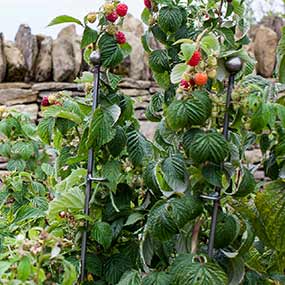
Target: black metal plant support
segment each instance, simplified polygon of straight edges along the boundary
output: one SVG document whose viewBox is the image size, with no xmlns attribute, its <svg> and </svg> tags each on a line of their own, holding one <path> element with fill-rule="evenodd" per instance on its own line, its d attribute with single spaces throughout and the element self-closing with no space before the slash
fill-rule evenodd
<svg viewBox="0 0 285 285">
<path fill-rule="evenodd" d="M 85 197 L 85 201 L 84 214 L 89 217 L 89 204 L 91 196 L 92 188 L 92 182 L 99 182 L 105 180 L 102 178 L 93 178 L 94 156 L 94 150 L 92 147 L 88 152 L 87 178 L 86 185 Z M 97 51 L 93 51 L 90 56 L 90 61 L 94 68 L 94 87 L 93 92 L 92 115 L 96 109 L 98 105 L 99 99 L 99 92 L 100 70 L 100 53 Z M 84 226 L 84 230 L 82 234 L 81 258 L 81 271 L 80 280 L 82 283 L 85 279 L 86 269 L 86 264 L 87 242 L 87 234 L 88 222 L 86 221 Z"/>
<path fill-rule="evenodd" d="M 225 62 L 225 66 L 227 70 L 230 74 L 228 82 L 227 94 L 226 103 L 226 109 L 224 117 L 223 134 L 226 140 L 228 140 L 229 128 L 229 108 L 231 103 L 231 99 L 232 93 L 234 86 L 235 75 L 242 69 L 242 62 L 240 58 L 238 57 L 233 57 Z M 220 205 L 221 193 L 221 189 L 217 189 L 217 191 L 213 197 L 212 196 L 212 200 L 214 200 L 214 206 L 212 216 L 210 233 L 208 249 L 208 254 L 211 259 L 213 256 L 214 243 L 216 230 L 218 211 Z"/>
</svg>

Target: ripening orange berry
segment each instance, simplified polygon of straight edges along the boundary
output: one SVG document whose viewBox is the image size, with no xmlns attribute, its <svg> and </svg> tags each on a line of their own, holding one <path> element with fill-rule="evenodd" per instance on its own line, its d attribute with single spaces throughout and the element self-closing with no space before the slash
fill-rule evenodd
<svg viewBox="0 0 285 285">
<path fill-rule="evenodd" d="M 206 73 L 197 73 L 194 77 L 195 84 L 198 86 L 204 86 L 207 82 L 208 81 L 208 77 Z"/>
</svg>

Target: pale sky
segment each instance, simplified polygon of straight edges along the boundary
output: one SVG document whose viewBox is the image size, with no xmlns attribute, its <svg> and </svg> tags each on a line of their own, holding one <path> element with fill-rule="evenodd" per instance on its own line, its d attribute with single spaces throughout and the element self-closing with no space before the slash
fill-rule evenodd
<svg viewBox="0 0 285 285">
<path fill-rule="evenodd" d="M 104 3 L 104 0 L 0 0 L 0 32 L 3 32 L 6 40 L 13 40 L 20 24 L 25 23 L 32 27 L 32 34 L 39 34 L 39 33 L 55 37 L 60 29 L 64 27 L 64 24 L 57 27 L 46 27 L 49 22 L 55 17 L 62 14 L 66 14 L 81 19 L 89 12 L 98 10 L 98 7 Z M 281 12 L 281 7 L 282 0 L 253 0 L 253 5 L 257 20 L 261 16 L 261 11 L 265 12 L 271 9 L 274 9 Z M 123 2 L 129 5 L 129 11 L 135 16 L 139 18 L 144 5 L 142 0 L 124 0 Z M 81 32 L 79 28 L 77 32 Z"/>
</svg>

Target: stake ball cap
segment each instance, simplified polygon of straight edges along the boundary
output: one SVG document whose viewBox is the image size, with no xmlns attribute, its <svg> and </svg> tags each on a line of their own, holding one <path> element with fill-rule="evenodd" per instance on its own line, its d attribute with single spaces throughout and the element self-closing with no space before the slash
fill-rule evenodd
<svg viewBox="0 0 285 285">
<path fill-rule="evenodd" d="M 90 55 L 90 61 L 93 65 L 97 65 L 100 64 L 100 52 L 98 51 L 92 51 L 92 53 Z"/>
<path fill-rule="evenodd" d="M 242 68 L 243 64 L 243 63 L 240 57 L 233 57 L 229 59 L 225 62 L 225 66 L 228 72 L 232 74 L 238 73 Z"/>
</svg>

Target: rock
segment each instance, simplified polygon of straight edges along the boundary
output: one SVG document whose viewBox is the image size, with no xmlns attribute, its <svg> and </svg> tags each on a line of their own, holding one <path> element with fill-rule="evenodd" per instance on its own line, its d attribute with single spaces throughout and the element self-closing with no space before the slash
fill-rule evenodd
<svg viewBox="0 0 285 285">
<path fill-rule="evenodd" d="M 36 60 L 35 69 L 35 81 L 40 82 L 47 81 L 51 79 L 52 77 L 52 48 L 53 42 L 51 37 L 44 37 L 38 36 L 37 39 L 38 39 L 38 43 L 39 49 L 38 56 Z"/>
<path fill-rule="evenodd" d="M 277 33 L 278 39 L 278 41 L 281 37 L 282 33 L 282 27 L 284 27 L 285 23 L 281 16 L 280 17 L 276 15 L 266 15 L 268 16 L 264 16 L 259 23 L 259 25 L 262 25 L 271 29 Z"/>
<path fill-rule="evenodd" d="M 0 90 L 3 89 L 12 89 L 10 88 L 15 89 L 15 88 L 18 89 L 29 89 L 33 86 L 31 84 L 20 82 L 13 82 L 11 83 L 0 83 Z"/>
<path fill-rule="evenodd" d="M 72 83 L 58 82 L 49 82 L 45 83 L 37 83 L 32 86 L 32 90 L 35 91 L 60 91 L 64 90 L 77 91 L 84 91 L 85 89 L 85 85 L 83 84 Z"/>
<path fill-rule="evenodd" d="M 246 162 L 250 164 L 259 164 L 262 160 L 262 154 L 260 149 L 252 149 L 254 150 L 249 150 L 245 152 L 245 154 Z"/>
<path fill-rule="evenodd" d="M 35 65 L 38 52 L 38 47 L 37 40 L 36 36 L 32 35 L 31 30 L 31 29 L 28 25 L 22 24 L 19 28 L 15 38 L 15 42 L 17 47 L 19 48 L 22 53 L 24 57 L 26 66 L 28 71 L 26 75 L 26 81 L 30 81 L 33 77 L 35 69 Z"/>
<path fill-rule="evenodd" d="M 19 89 L 13 88 L 15 89 L 1 89 L 0 92 L 0 104 L 9 106 L 18 104 L 36 102 L 37 100 L 38 92 L 33 91 L 30 89 L 24 90 L 26 89 Z"/>
<path fill-rule="evenodd" d="M 82 61 L 81 39 L 81 37 L 80 36 L 76 34 L 76 29 L 75 25 L 70 25 L 63 29 L 62 29 L 58 35 L 58 38 L 67 40 L 68 41 L 72 44 L 73 54 L 75 62 L 75 68 L 74 73 L 70 79 L 70 80 L 74 80 L 78 75 L 81 69 Z"/>
<path fill-rule="evenodd" d="M 145 59 L 144 61 L 145 53 L 141 43 L 141 36 L 142 36 L 144 32 L 144 28 L 142 22 L 132 16 L 132 15 L 128 14 L 125 18 L 124 23 L 122 29 L 124 32 L 126 36 L 127 41 L 132 47 L 132 51 L 129 57 L 129 77 L 130 77 L 134 79 L 144 79 L 145 77 Z"/>
<path fill-rule="evenodd" d="M 257 61 L 257 65 L 256 67 L 257 73 L 265 77 L 272 77 L 275 65 L 276 57 L 276 50 L 278 42 L 278 37 L 276 33 L 272 30 L 269 28 L 262 26 L 261 26 L 257 29 L 254 44 L 254 51 L 255 57 Z"/>
<path fill-rule="evenodd" d="M 13 82 L 15 82 L 20 81 L 18 82 L 24 81 L 27 70 L 24 57 L 20 50 L 19 50 L 13 42 L 5 42 L 4 49 L 5 54 L 7 62 L 6 81 Z"/>
<path fill-rule="evenodd" d="M 132 78 L 125 78 L 119 83 L 119 87 L 124 88 L 144 89 L 148 89 L 152 86 L 152 82 L 148 81 L 138 80 L 136 80 Z"/>
<path fill-rule="evenodd" d="M 144 136 L 148 139 L 152 140 L 154 136 L 156 129 L 158 125 L 158 123 L 153 122 L 143 121 L 142 123 L 141 121 L 141 126 L 140 130 Z"/>
<path fill-rule="evenodd" d="M 150 95 L 149 91 L 145 90 L 137 89 L 121 89 L 122 93 L 126 95 L 131 97 L 142 96 L 150 96 Z"/>
<path fill-rule="evenodd" d="M 71 81 L 71 77 L 72 78 L 74 79 L 75 67 L 75 61 L 73 55 L 73 47 L 71 43 L 67 40 L 59 38 L 53 42 L 52 58 L 53 66 L 53 80 L 57 82 Z"/>
<path fill-rule="evenodd" d="M 20 105 L 16 105 L 6 108 L 9 110 L 14 110 L 23 113 L 25 113 L 30 116 L 30 119 L 34 121 L 37 119 L 39 110 L 38 104 L 22 104 Z"/>
<path fill-rule="evenodd" d="M 7 66 L 6 57 L 4 51 L 4 38 L 2 33 L 0 33 L 0 82 L 3 82 L 5 78 L 6 72 L 6 64 Z"/>
</svg>

